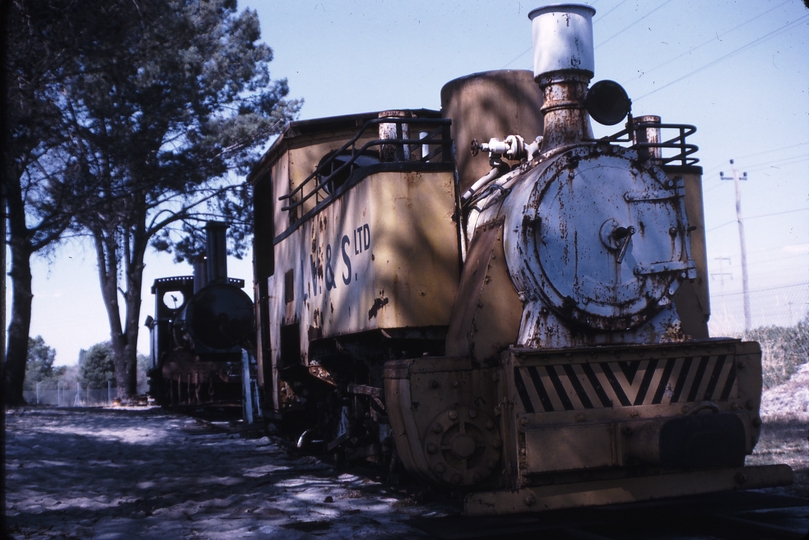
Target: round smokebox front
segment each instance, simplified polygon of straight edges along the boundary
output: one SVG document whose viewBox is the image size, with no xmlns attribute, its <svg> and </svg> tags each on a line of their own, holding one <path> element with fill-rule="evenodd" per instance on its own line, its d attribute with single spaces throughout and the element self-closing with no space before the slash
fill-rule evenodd
<svg viewBox="0 0 809 540">
<path fill-rule="evenodd" d="M 681 190 L 657 167 L 639 165 L 635 151 L 612 147 L 582 146 L 554 158 L 550 164 L 538 171 L 521 224 L 520 249 L 523 255 L 524 282 L 537 291 L 545 304 L 565 319 L 600 330 L 625 330 L 640 325 L 668 304 L 689 264 L 685 236 L 685 226 L 681 217 Z"/>
</svg>

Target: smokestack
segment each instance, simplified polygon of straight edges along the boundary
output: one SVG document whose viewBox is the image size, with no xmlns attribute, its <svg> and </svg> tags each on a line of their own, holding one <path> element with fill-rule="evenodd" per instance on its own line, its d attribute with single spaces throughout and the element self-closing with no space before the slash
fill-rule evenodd
<svg viewBox="0 0 809 540">
<path fill-rule="evenodd" d="M 593 137 L 588 114 L 584 108 L 588 84 L 594 73 L 594 55 L 592 21 L 595 9 L 587 5 L 569 4 L 559 4 L 534 9 L 528 14 L 531 20 L 534 49 L 534 77 L 543 92 L 543 103 L 541 109 L 544 115 L 544 130 L 541 151 L 544 152 L 560 146 L 579 143 L 584 139 Z"/>
<path fill-rule="evenodd" d="M 226 235 L 227 225 L 223 222 L 209 221 L 206 225 L 207 241 L 207 279 L 208 283 L 227 279 L 227 268 Z"/>
<path fill-rule="evenodd" d="M 207 270 L 207 261 L 205 256 L 200 256 L 193 261 L 193 287 L 195 295 L 201 289 L 208 285 Z"/>
</svg>

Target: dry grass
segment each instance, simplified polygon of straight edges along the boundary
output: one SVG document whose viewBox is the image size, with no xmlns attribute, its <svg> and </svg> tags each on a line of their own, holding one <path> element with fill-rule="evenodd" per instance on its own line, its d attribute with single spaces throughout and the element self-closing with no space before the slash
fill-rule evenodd
<svg viewBox="0 0 809 540">
<path fill-rule="evenodd" d="M 809 419 L 804 415 L 799 415 L 786 413 L 771 416 L 765 420 L 759 442 L 752 456 L 748 457 L 746 465 L 755 465 L 784 464 L 791 466 L 794 472 L 794 483 L 790 486 L 779 488 L 771 488 L 767 490 L 774 493 L 809 498 Z"/>
<path fill-rule="evenodd" d="M 761 437 L 753 455 L 748 458 L 747 463 L 752 465 L 775 464 L 786 464 L 792 467 L 794 474 L 794 485 L 781 488 L 773 488 L 773 492 L 809 498 L 809 364 L 803 364 L 797 368 L 788 381 L 765 391 L 762 399 L 761 416 L 763 420 Z"/>
</svg>

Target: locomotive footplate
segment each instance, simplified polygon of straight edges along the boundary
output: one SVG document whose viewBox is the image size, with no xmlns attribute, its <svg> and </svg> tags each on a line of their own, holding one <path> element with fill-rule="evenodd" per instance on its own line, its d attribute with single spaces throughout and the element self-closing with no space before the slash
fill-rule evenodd
<svg viewBox="0 0 809 540">
<path fill-rule="evenodd" d="M 495 491 L 470 493 L 464 499 L 464 513 L 468 515 L 491 515 L 552 510 L 557 509 L 605 505 L 743 489 L 753 489 L 789 485 L 793 480 L 792 468 L 785 465 L 763 466 L 700 470 L 637 477 L 522 488 L 514 491 Z"/>
</svg>

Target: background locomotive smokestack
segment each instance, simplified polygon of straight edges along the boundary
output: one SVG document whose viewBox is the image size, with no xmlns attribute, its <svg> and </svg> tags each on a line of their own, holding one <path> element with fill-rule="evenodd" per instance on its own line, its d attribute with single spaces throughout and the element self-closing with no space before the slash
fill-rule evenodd
<svg viewBox="0 0 809 540">
<path fill-rule="evenodd" d="M 227 279 L 227 274 L 226 232 L 228 226 L 222 222 L 210 221 L 206 224 L 207 242 L 207 278 L 209 283 Z"/>
<path fill-rule="evenodd" d="M 561 146 L 578 143 L 583 139 L 593 137 L 588 115 L 584 105 L 588 84 L 594 73 L 594 55 L 592 21 L 595 9 L 587 5 L 559 4 L 534 9 L 528 14 L 531 20 L 534 49 L 534 77 L 543 92 L 544 135 L 541 151 L 545 151 Z"/>
<path fill-rule="evenodd" d="M 207 260 L 205 256 L 200 256 L 193 261 L 193 290 L 195 294 L 204 288 L 208 284 L 207 271 Z"/>
</svg>

